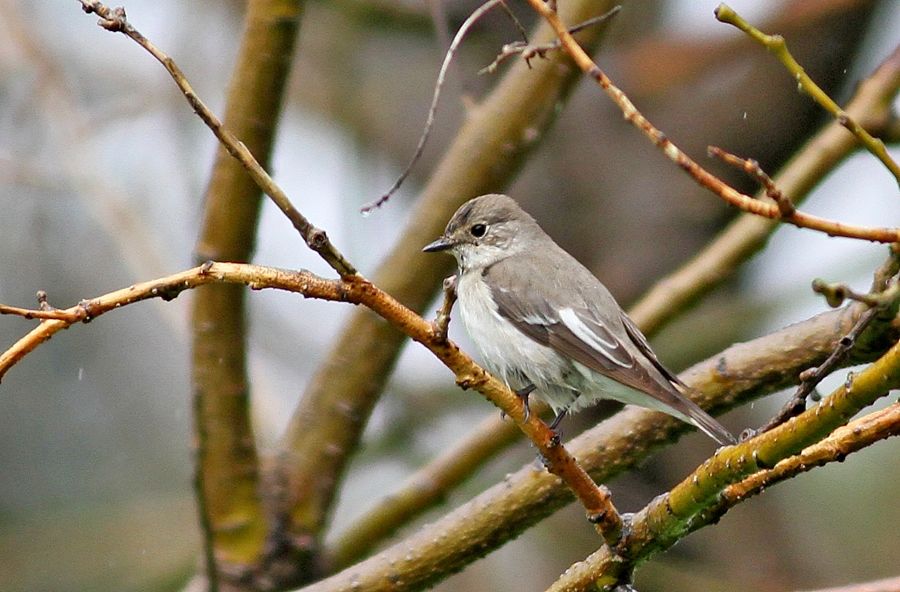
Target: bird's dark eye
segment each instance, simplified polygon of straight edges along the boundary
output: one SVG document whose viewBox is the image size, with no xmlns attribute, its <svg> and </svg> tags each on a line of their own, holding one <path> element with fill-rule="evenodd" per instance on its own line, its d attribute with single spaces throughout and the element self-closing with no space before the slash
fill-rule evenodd
<svg viewBox="0 0 900 592">
<path fill-rule="evenodd" d="M 472 226 L 470 230 L 471 234 L 475 237 L 480 238 L 484 236 L 487 230 L 487 225 L 478 223 Z"/>
</svg>

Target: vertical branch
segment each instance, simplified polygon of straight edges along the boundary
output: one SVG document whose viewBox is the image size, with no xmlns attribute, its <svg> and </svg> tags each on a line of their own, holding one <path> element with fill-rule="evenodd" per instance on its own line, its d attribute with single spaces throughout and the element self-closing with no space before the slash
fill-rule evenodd
<svg viewBox="0 0 900 592">
<path fill-rule="evenodd" d="M 249 411 L 249 391 L 246 372 L 246 290 L 237 285 L 211 285 L 198 288 L 193 306 L 193 389 L 197 454 L 196 487 L 207 546 L 207 570 L 211 589 L 234 589 L 251 580 L 263 562 L 268 531 L 259 488 L 259 463 Z M 226 126 L 239 136 L 260 162 L 265 163 L 270 154 L 301 14 L 301 3 L 296 0 L 252 0 L 248 3 L 245 28 L 237 64 L 231 78 L 225 117 Z M 252 256 L 262 196 L 260 190 L 242 166 L 220 144 L 206 194 L 202 226 L 195 256 L 198 262 L 207 260 L 246 261 Z"/>
</svg>

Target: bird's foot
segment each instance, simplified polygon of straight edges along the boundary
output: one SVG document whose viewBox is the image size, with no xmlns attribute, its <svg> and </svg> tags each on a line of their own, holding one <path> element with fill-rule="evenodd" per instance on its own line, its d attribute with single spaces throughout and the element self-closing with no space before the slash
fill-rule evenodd
<svg viewBox="0 0 900 592">
<path fill-rule="evenodd" d="M 514 391 L 515 394 L 522 400 L 524 407 L 524 421 L 527 422 L 530 418 L 529 396 L 537 387 L 532 383 Z"/>
</svg>

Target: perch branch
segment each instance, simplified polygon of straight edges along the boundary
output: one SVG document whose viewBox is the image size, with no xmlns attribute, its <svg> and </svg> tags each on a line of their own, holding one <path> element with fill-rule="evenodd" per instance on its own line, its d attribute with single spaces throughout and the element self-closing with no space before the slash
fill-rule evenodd
<svg viewBox="0 0 900 592">
<path fill-rule="evenodd" d="M 840 236 L 878 242 L 892 243 L 900 241 L 900 228 L 874 228 L 860 227 L 818 217 L 798 211 L 788 217 L 783 217 L 777 205 L 763 202 L 737 191 L 707 171 L 681 150 L 637 110 L 630 100 L 593 61 L 569 33 L 557 14 L 546 5 L 543 0 L 528 0 L 534 9 L 550 23 L 560 39 L 563 46 L 582 71 L 595 80 L 620 109 L 626 119 L 637 128 L 674 163 L 684 170 L 700 185 L 708 189 L 728 203 L 744 211 L 764 217 L 784 221 L 798 227 L 821 231 L 831 236 Z"/>
<path fill-rule="evenodd" d="M 536 414 L 526 414 L 522 400 L 504 384 L 481 368 L 452 342 L 437 334 L 431 324 L 365 279 L 358 275 L 336 280 L 327 280 L 304 271 L 295 272 L 245 264 L 208 262 L 202 266 L 163 278 L 139 284 L 89 300 L 84 300 L 67 310 L 82 322 L 87 322 L 105 313 L 125 305 L 156 297 L 171 300 L 187 289 L 214 282 L 243 284 L 253 289 L 276 288 L 297 292 L 308 297 L 364 305 L 414 340 L 420 342 L 453 371 L 460 387 L 475 389 L 517 422 L 521 430 L 531 439 L 549 471 L 569 484 L 586 509 L 588 517 L 609 544 L 615 543 L 621 534 L 622 523 L 606 489 L 597 485 L 547 426 Z M 40 325 L 0 356 L 0 378 L 14 364 L 58 332 L 75 323 L 65 320 L 42 321 Z"/>
<path fill-rule="evenodd" d="M 890 157 L 882 140 L 872 136 L 847 112 L 836 103 L 807 75 L 803 67 L 797 62 L 789 51 L 785 39 L 780 35 L 768 35 L 753 26 L 739 15 L 731 8 L 723 3 L 715 9 L 714 14 L 719 21 L 736 27 L 776 56 L 796 81 L 800 91 L 804 92 L 829 113 L 843 126 L 851 132 L 867 150 L 882 162 L 900 184 L 900 166 Z"/>
</svg>

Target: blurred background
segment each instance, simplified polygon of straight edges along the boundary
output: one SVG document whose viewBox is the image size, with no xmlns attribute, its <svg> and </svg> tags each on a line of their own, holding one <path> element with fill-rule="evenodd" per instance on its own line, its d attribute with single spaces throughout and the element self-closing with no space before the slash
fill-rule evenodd
<svg viewBox="0 0 900 592">
<path fill-rule="evenodd" d="M 157 62 L 126 38 L 103 31 L 72 2 L 0 0 L 0 303 L 33 307 L 38 289 L 57 307 L 189 267 L 215 144 Z M 191 481 L 188 294 L 176 300 L 131 306 L 58 335 L 11 370 L 0 386 L 0 589 L 9 592 L 178 590 L 197 569 L 200 545 Z M 357 209 L 386 190 L 414 150 L 446 41 L 477 3 L 468 1 L 341 0 L 308 2 L 272 166 L 277 182 L 365 275 L 371 272 L 396 239 L 420 188 L 465 116 L 466 105 L 484 95 L 496 78 L 476 75 L 517 32 L 499 11 L 479 23 L 461 50 L 439 110 L 436 130 L 412 178 L 388 205 L 366 218 Z M 584 80 L 509 190 L 558 242 L 596 272 L 625 305 L 699 249 L 736 213 L 696 186 L 625 122 L 595 85 Z M 656 125 L 694 157 L 748 192 L 755 188 L 744 177 L 704 157 L 707 143 L 756 159 L 772 173 L 827 119 L 767 52 L 711 16 L 717 1 L 643 0 L 623 3 L 598 61 Z M 636 583 L 640 590 L 792 590 L 896 576 L 900 445 L 893 440 L 777 487 L 642 567 Z M 808 287 L 815 276 L 865 289 L 886 248 L 784 227 L 740 274 L 652 340 L 662 359 L 675 369 L 826 308 Z M 366 432 L 364 447 L 354 459 L 331 528 L 338 534 L 401 480 L 495 410 L 477 396 L 456 390 L 450 373 L 421 348 L 407 348 Z M 733 1 L 732 6 L 746 18 L 786 37 L 799 62 L 840 102 L 900 41 L 900 11 L 894 1 Z M 304 386 L 352 308 L 280 293 L 252 293 L 251 377 L 257 434 L 263 450 L 279 436 Z M 220 113 L 241 30 L 242 2 L 135 0 L 126 3 L 130 22 L 177 61 L 201 96 Z M 437 587 L 438 591 L 543 590 L 566 568 L 595 549 L 598 538 L 573 505 Z M 848 159 L 816 189 L 803 209 L 819 215 L 867 225 L 900 225 L 896 182 L 874 158 L 863 152 Z M 632 512 L 680 479 L 712 451 L 704 436 L 691 435 L 611 485 L 619 509 Z M 330 274 L 275 208 L 266 203 L 255 262 Z M 479 472 L 430 517 L 459 504 L 534 458 L 524 440 Z M 764 422 L 786 397 L 782 393 L 724 418 L 733 431 Z M 7 348 L 34 323 L 5 316 L 0 319 L 0 348 Z M 590 411 L 566 426 L 570 436 L 592 423 Z M 511 3 L 525 23 L 535 21 L 525 5 Z M 469 348 L 458 324 L 450 335 Z M 844 380 L 840 371 L 822 389 Z"/>
</svg>

